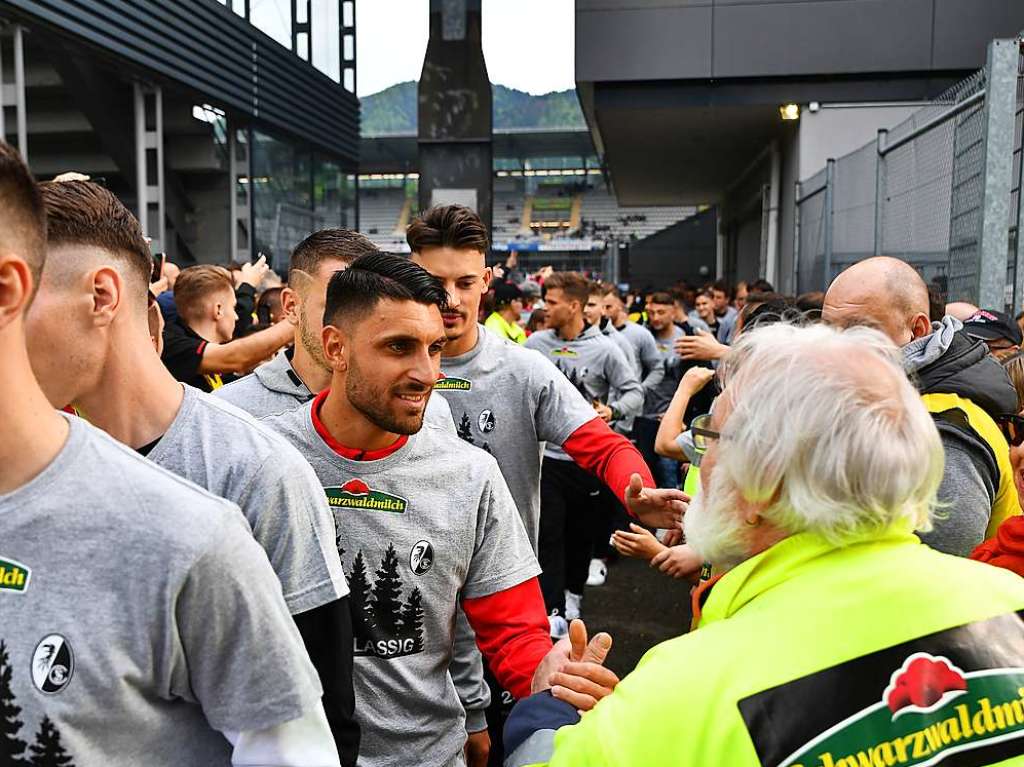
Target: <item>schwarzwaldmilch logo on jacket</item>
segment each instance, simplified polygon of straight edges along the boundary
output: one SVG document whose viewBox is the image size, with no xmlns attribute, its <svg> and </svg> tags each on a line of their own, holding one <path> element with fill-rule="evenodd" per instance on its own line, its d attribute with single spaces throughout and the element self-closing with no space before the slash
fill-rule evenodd
<svg viewBox="0 0 1024 767">
<path fill-rule="evenodd" d="M 845 662 L 740 700 L 739 708 L 764 767 L 921 767 L 993 764 L 1024 753 L 1024 655 L 1018 641 L 1001 641 L 1021 618 L 1011 614 L 950 629 Z"/>
<path fill-rule="evenodd" d="M 446 376 L 442 374 L 441 378 L 436 381 L 434 385 L 434 390 L 464 391 L 468 391 L 472 390 L 472 382 L 467 379 L 454 376 Z"/>
<path fill-rule="evenodd" d="M 404 513 L 408 506 L 408 501 L 403 497 L 372 489 L 367 483 L 360 479 L 353 479 L 338 487 L 326 487 L 325 491 L 329 504 L 333 508 L 339 508 L 362 509 L 395 513 Z"/>
</svg>

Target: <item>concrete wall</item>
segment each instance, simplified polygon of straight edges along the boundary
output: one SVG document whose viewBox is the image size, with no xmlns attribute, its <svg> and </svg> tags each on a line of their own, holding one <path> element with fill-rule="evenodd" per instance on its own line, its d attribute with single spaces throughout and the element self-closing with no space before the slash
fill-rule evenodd
<svg viewBox="0 0 1024 767">
<path fill-rule="evenodd" d="M 1024 28 L 1024 1 L 1009 0 L 576 0 L 576 81 L 581 82 L 759 77 L 894 72 L 919 72 L 974 69 L 984 64 L 985 42 L 995 37 L 1011 37 Z"/>
<path fill-rule="evenodd" d="M 893 104 L 889 105 L 822 105 L 816 113 L 804 107 L 801 114 L 799 132 L 798 180 L 805 180 L 823 168 L 829 158 L 838 158 L 861 147 L 876 138 L 878 129 L 890 129 L 907 119 L 911 114 L 921 108 L 923 104 Z"/>
</svg>

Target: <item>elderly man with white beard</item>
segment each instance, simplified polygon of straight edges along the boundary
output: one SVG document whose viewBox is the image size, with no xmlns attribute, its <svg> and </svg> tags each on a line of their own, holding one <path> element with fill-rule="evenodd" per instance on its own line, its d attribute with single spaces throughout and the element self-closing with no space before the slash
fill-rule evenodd
<svg viewBox="0 0 1024 767">
<path fill-rule="evenodd" d="M 928 530 L 943 469 L 943 450 L 936 427 L 902 369 L 898 350 L 878 331 L 779 324 L 744 333 L 720 368 L 723 390 L 714 411 L 701 473 L 702 490 L 684 516 L 688 544 L 724 572 L 694 592 L 697 630 L 653 648 L 613 692 L 582 716 L 572 707 L 542 692 L 520 702 L 506 725 L 506 767 L 547 764 L 557 767 L 619 765 L 832 767 L 945 763 L 954 754 L 973 765 L 1024 764 L 1024 593 L 1024 582 L 1014 575 L 935 551 L 921 543 L 913 532 Z"/>
</svg>

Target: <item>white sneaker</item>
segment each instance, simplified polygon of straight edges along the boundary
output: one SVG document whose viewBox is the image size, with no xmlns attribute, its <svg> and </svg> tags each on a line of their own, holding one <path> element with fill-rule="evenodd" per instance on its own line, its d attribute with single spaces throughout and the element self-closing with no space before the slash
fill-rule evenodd
<svg viewBox="0 0 1024 767">
<path fill-rule="evenodd" d="M 559 615 L 552 614 L 548 616 L 549 622 L 550 635 L 552 639 L 557 640 L 564 638 L 568 636 L 568 623 L 565 618 Z"/>
<path fill-rule="evenodd" d="M 607 565 L 602 559 L 595 558 L 590 561 L 588 577 L 586 583 L 587 586 L 600 586 L 605 584 L 607 575 Z"/>
<path fill-rule="evenodd" d="M 565 592 L 565 620 L 568 622 L 580 618 L 581 614 L 581 605 L 583 597 L 581 594 L 576 594 L 567 590 Z"/>
</svg>

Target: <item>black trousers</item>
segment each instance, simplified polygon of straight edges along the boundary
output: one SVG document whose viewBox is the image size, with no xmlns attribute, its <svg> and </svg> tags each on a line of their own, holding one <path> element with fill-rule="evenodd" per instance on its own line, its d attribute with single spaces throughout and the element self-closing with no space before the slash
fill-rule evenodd
<svg viewBox="0 0 1024 767">
<path fill-rule="evenodd" d="M 542 570 L 540 582 L 548 613 L 565 614 L 564 590 L 582 594 L 588 574 L 591 554 L 600 519 L 598 512 L 599 481 L 570 460 L 565 461 L 544 457 L 541 478 L 541 513 L 539 529 L 538 557 Z"/>
</svg>

